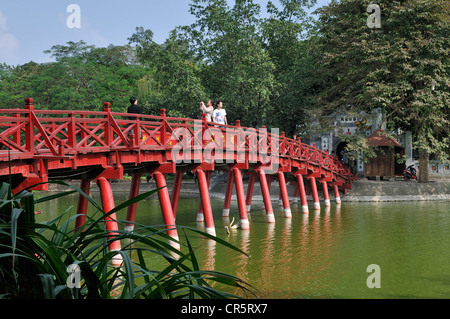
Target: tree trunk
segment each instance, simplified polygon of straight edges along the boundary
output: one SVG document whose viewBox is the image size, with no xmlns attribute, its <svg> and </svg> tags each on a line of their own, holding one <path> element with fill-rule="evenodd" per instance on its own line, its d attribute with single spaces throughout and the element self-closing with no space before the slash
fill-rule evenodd
<svg viewBox="0 0 450 319">
<path fill-rule="evenodd" d="M 420 167 L 419 172 L 419 176 L 418 181 L 421 183 L 429 183 L 429 153 L 423 150 L 419 150 L 419 165 Z"/>
</svg>

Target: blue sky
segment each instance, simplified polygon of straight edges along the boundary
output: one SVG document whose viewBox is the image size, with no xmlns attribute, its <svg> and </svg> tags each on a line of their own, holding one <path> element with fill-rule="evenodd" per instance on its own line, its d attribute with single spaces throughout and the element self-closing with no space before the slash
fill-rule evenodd
<svg viewBox="0 0 450 319">
<path fill-rule="evenodd" d="M 53 45 L 83 40 L 89 44 L 102 47 L 112 44 L 117 45 L 123 45 L 128 43 L 127 38 L 133 34 L 137 26 L 141 26 L 154 32 L 154 40 L 158 43 L 162 43 L 168 36 L 169 32 L 179 25 L 188 25 L 194 22 L 194 17 L 189 14 L 189 0 L 94 0 L 15 0 L 13 1 L 3 1 L 0 5 L 0 63 L 5 63 L 11 65 L 23 64 L 32 61 L 39 63 L 51 61 L 50 55 L 42 53 Z M 81 10 L 81 28 L 68 28 L 66 22 L 71 13 L 66 11 L 69 4 L 77 4 Z M 253 0 L 262 5 L 262 10 L 265 11 L 266 0 Z M 318 6 L 327 4 L 330 0 L 318 0 Z"/>
</svg>

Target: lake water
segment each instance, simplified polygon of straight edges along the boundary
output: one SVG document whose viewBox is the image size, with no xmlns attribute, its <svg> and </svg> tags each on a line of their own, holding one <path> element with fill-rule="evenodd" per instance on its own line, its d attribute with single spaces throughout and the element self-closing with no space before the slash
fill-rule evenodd
<svg viewBox="0 0 450 319">
<path fill-rule="evenodd" d="M 322 207 L 321 212 L 315 212 L 310 205 L 310 214 L 304 215 L 299 206 L 292 204 L 292 220 L 282 217 L 282 208 L 277 208 L 277 202 L 273 202 L 277 222 L 271 225 L 266 222 L 262 202 L 254 202 L 250 214 L 250 231 L 234 230 L 228 235 L 224 227 L 230 221 L 222 218 L 223 200 L 211 198 L 217 235 L 246 252 L 250 257 L 235 252 L 201 236 L 193 234 L 190 239 L 196 248 L 196 255 L 205 269 L 216 270 L 236 275 L 256 288 L 258 297 L 287 299 L 304 298 L 450 298 L 450 202 L 347 203 L 329 208 Z M 151 225 L 163 224 L 158 197 L 154 195 L 138 204 L 136 222 Z M 195 222 L 199 199 L 192 197 L 180 198 L 176 224 L 203 229 L 203 224 Z M 40 204 L 37 209 L 43 211 L 38 220 L 49 220 L 72 206 L 72 211 L 76 212 L 77 196 L 70 196 L 51 203 Z M 368 288 L 367 278 L 376 274 L 381 288 Z M 115 198 L 116 205 L 127 199 L 128 193 L 116 193 Z M 238 208 L 234 201 L 231 208 L 230 220 L 234 217 L 238 221 Z M 380 271 L 376 273 L 368 272 L 368 265 L 378 265 Z M 118 214 L 118 219 L 125 218 L 126 212 Z M 94 193 L 93 197 L 98 200 L 98 196 Z"/>
</svg>

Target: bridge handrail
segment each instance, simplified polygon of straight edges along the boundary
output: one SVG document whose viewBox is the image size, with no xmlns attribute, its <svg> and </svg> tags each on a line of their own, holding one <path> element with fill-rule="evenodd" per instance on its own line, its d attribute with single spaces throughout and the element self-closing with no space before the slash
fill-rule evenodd
<svg viewBox="0 0 450 319">
<path fill-rule="evenodd" d="M 203 120 L 172 117 L 166 116 L 165 110 L 161 109 L 160 116 L 111 112 L 109 103 L 105 103 L 104 111 L 50 110 L 34 110 L 32 99 L 27 99 L 25 109 L 0 109 L 0 161 L 8 160 L 8 155 L 1 148 L 5 147 L 10 150 L 10 157 L 31 158 L 36 155 L 49 154 L 55 156 L 64 156 L 73 155 L 80 151 L 90 152 L 120 149 L 170 150 L 179 143 L 174 132 L 178 129 L 189 135 L 191 145 L 204 146 L 206 142 L 203 135 L 200 140 L 200 134 L 204 134 L 208 130 L 216 132 L 220 130 L 226 138 L 235 140 L 222 142 L 225 151 L 235 151 L 240 148 L 248 152 L 256 141 L 258 148 L 264 147 L 270 156 L 272 151 L 272 140 L 279 147 L 277 156 L 287 157 L 321 167 L 345 179 L 354 178 L 347 166 L 331 155 L 310 145 L 302 143 L 300 139 L 295 140 L 285 137 L 284 131 L 279 135 L 268 132 L 266 128 L 258 129 L 240 126 L 240 120 L 234 125 L 219 125 Z M 220 144 L 214 134 L 211 138 L 211 142 Z M 140 138 L 141 133 L 146 136 L 145 140 Z"/>
</svg>

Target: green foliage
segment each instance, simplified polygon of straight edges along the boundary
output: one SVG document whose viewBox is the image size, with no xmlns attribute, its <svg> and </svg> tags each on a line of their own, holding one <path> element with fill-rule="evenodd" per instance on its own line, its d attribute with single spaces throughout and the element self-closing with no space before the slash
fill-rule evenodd
<svg viewBox="0 0 450 319">
<path fill-rule="evenodd" d="M 270 0 L 268 4 L 268 12 L 271 16 L 262 22 L 262 31 L 264 46 L 275 66 L 274 76 L 277 84 L 275 92 L 271 95 L 271 103 L 273 111 L 271 124 L 281 128 L 286 132 L 287 136 L 298 133 L 298 126 L 305 122 L 308 116 L 306 112 L 310 105 L 310 101 L 307 97 L 312 88 L 308 79 L 314 68 L 313 61 L 308 40 L 303 40 L 312 26 L 312 18 L 306 13 L 305 8 L 313 5 L 317 1 L 299 1 L 283 0 L 281 8 L 276 7 Z"/>
<path fill-rule="evenodd" d="M 213 99 L 223 100 L 229 124 L 234 123 L 238 118 L 244 126 L 254 126 L 261 125 L 271 112 L 270 99 L 276 85 L 274 77 L 274 66 L 267 52 L 263 50 L 260 32 L 260 6 L 250 1 L 237 1 L 233 7 L 229 7 L 226 1 L 220 0 L 202 1 L 194 0 L 191 4 L 190 12 L 195 16 L 196 22 L 192 25 L 183 29 L 189 38 L 193 46 L 195 54 L 201 58 L 204 63 L 202 70 L 202 82 Z"/>
<path fill-rule="evenodd" d="M 369 29 L 366 24 L 368 15 L 365 8 L 372 2 L 368 0 L 344 0 L 340 2 L 334 2 L 319 10 L 320 16 L 318 26 L 320 31 L 315 39 L 317 68 L 315 73 L 317 92 L 315 100 L 317 106 L 321 106 L 325 114 L 344 108 L 369 111 L 375 108 L 381 108 L 386 112 L 388 127 L 410 130 L 415 137 L 415 147 L 424 154 L 434 154 L 441 160 L 448 159 L 450 154 L 449 123 L 450 84 L 447 78 L 450 70 L 450 25 L 448 21 L 449 12 L 442 10 L 442 4 L 433 0 L 415 1 L 377 1 L 381 9 L 382 28 L 378 30 Z M 426 163 L 421 163 L 422 167 L 427 167 Z"/>
<path fill-rule="evenodd" d="M 145 193 L 118 206 L 107 215 L 96 202 L 77 187 L 70 186 L 62 182 L 54 182 L 74 189 L 35 200 L 32 193 L 25 191 L 13 196 L 7 183 L 0 185 L 0 282 L 0 298 L 13 299 L 19 298 L 36 299 L 102 299 L 119 298 L 123 299 L 222 298 L 236 298 L 236 296 L 212 287 L 211 283 L 218 283 L 220 287 L 231 286 L 248 293 L 249 286 L 237 277 L 216 271 L 205 271 L 201 270 L 186 232 L 197 233 L 233 250 L 244 253 L 227 242 L 192 228 L 179 227 L 185 236 L 186 244 L 185 253 L 172 247 L 168 242 L 173 239 L 166 234 L 165 226 L 150 226 L 135 224 L 135 232 L 120 231 L 113 237 L 104 227 L 104 218 L 152 194 L 154 191 Z M 73 229 L 72 225 L 77 215 L 70 215 L 70 211 L 62 212 L 60 216 L 48 222 L 38 224 L 34 220 L 34 208 L 35 204 L 65 196 L 76 192 L 86 197 L 101 215 L 98 219 L 88 215 L 84 229 Z M 80 268 L 82 281 L 79 289 L 67 287 L 68 265 L 76 265 Z M 164 260 L 167 266 L 159 269 L 147 264 L 145 257 L 149 255 L 154 259 Z M 119 252 L 108 252 L 108 244 L 117 240 L 128 243 Z M 109 262 L 118 253 L 123 257 L 123 267 L 112 267 Z"/>
<path fill-rule="evenodd" d="M 190 118 L 198 116 L 198 106 L 200 101 L 206 99 L 205 88 L 201 85 L 200 68 L 198 63 L 189 50 L 189 43 L 184 39 L 174 30 L 164 44 L 159 45 L 152 41 L 152 32 L 141 27 L 136 29 L 136 33 L 129 38 L 130 43 L 135 43 L 137 55 L 139 61 L 149 67 L 152 73 L 141 79 L 139 85 L 139 97 L 144 104 L 152 105 L 151 111 L 155 112 L 162 108 L 166 108 L 169 115 L 176 114 Z"/>
<path fill-rule="evenodd" d="M 32 62 L 12 68 L 7 72 L 2 72 L 0 84 L 0 105 L 4 108 L 22 107 L 23 100 L 27 97 L 33 97 L 36 102 L 35 106 L 39 109 L 68 109 L 102 111 L 104 102 L 111 102 L 112 111 L 122 112 L 128 105 L 129 97 L 136 94 L 138 80 L 145 75 L 145 68 L 136 64 L 133 51 L 130 46 L 110 46 L 106 48 L 97 48 L 81 42 L 69 42 L 65 45 L 56 45 L 46 52 L 56 59 L 56 62 L 40 64 Z"/>
</svg>

